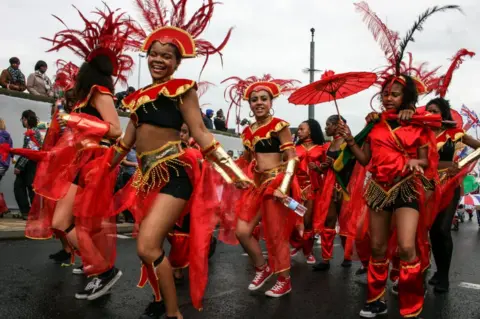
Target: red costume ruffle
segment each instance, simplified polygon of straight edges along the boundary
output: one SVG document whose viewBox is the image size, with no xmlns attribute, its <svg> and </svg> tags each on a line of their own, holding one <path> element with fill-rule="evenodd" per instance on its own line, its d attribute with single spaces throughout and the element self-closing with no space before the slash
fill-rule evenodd
<svg viewBox="0 0 480 319">
<path fill-rule="evenodd" d="M 189 269 L 190 277 L 195 279 L 190 281 L 190 293 L 192 300 L 194 306 L 199 310 L 202 306 L 202 300 L 207 283 L 208 273 L 208 259 L 209 247 L 212 234 L 217 221 L 214 215 L 215 208 L 218 203 L 216 192 L 216 187 L 213 176 L 214 172 L 210 165 L 202 165 L 202 169 L 198 163 L 198 151 L 191 149 L 186 149 L 183 154 L 176 158 L 185 164 L 184 168 L 189 176 L 194 189 L 194 191 L 189 201 L 182 214 L 182 218 L 186 213 L 190 213 L 190 236 L 189 243 L 190 247 L 189 254 Z M 132 184 L 136 177 L 132 177 L 129 183 L 122 189 L 115 194 L 111 211 L 115 214 L 127 209 L 133 214 L 137 225 L 139 225 L 150 209 L 160 190 L 165 186 L 165 182 L 157 183 L 146 191 L 136 188 Z M 138 170 L 135 174 L 139 174 Z"/>
<path fill-rule="evenodd" d="M 28 219 L 26 223 L 25 234 L 26 237 L 32 239 L 47 239 L 52 237 L 53 233 L 51 228 L 54 211 L 56 206 L 56 202 L 50 199 L 43 197 L 37 193 L 35 196 L 28 215 Z M 50 124 L 44 139 L 43 144 L 41 149 L 44 151 L 48 151 L 52 149 L 60 137 L 61 130 L 57 120 L 53 120 Z M 56 119 L 58 111 L 51 118 Z"/>
<path fill-rule="evenodd" d="M 421 271 L 428 267 L 430 261 L 425 257 L 429 255 L 428 237 L 428 230 L 431 224 L 431 217 L 426 212 L 426 197 L 425 184 L 434 184 L 438 183 L 437 167 L 439 158 L 434 133 L 424 126 L 441 124 L 441 117 L 428 115 L 418 116 L 416 114 L 408 126 L 403 124 L 394 130 L 387 125 L 386 120 L 395 116 L 391 112 L 382 114 L 380 122 L 376 124 L 367 137 L 367 141 L 370 145 L 372 156 L 368 168 L 371 176 L 366 185 L 365 199 L 352 202 L 354 221 L 357 225 L 357 243 L 362 243 L 368 238 L 369 210 L 366 204 L 375 205 L 380 209 L 394 200 L 388 196 L 403 196 L 402 192 L 395 194 L 394 189 L 406 186 L 411 198 L 419 203 L 420 216 L 416 233 L 416 244 L 418 260 L 410 265 L 405 265 L 400 271 L 400 279 L 402 287 L 406 285 L 414 285 L 413 291 L 407 292 L 402 298 L 400 307 L 402 315 L 412 315 L 423 306 L 423 293 L 421 275 Z M 383 295 L 388 274 L 388 260 L 397 252 L 397 240 L 390 240 L 386 259 L 381 261 L 370 260 L 368 284 L 369 293 L 368 302 L 376 300 Z M 417 152 L 419 147 L 428 147 L 428 166 L 425 170 L 424 175 L 413 175 L 408 171 L 403 170 L 408 160 L 417 158 Z M 363 183 L 357 182 L 352 193 L 358 194 L 364 187 Z M 393 228 L 392 238 L 396 239 L 395 232 L 397 228 Z M 365 259 L 366 251 L 362 251 L 360 255 Z M 372 189 L 370 183 L 376 183 Z M 357 249 L 363 245 L 357 245 Z"/>
<path fill-rule="evenodd" d="M 309 170 L 308 164 L 314 162 L 317 166 L 325 161 L 326 151 L 328 144 L 326 149 L 325 145 L 314 145 L 308 149 L 303 145 L 296 146 L 296 152 L 299 162 L 296 173 L 296 177 L 302 192 L 302 199 L 307 200 L 313 200 L 320 189 L 322 185 L 322 174 L 314 170 Z"/>
</svg>

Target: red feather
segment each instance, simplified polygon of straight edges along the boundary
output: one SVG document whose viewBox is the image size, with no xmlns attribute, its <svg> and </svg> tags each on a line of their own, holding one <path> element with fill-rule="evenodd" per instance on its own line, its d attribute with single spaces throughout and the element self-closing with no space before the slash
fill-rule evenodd
<svg viewBox="0 0 480 319">
<path fill-rule="evenodd" d="M 198 88 L 197 92 L 198 98 L 200 98 L 207 92 L 210 87 L 214 86 L 216 85 L 212 83 L 207 81 L 202 81 L 197 83 Z"/>
<path fill-rule="evenodd" d="M 468 49 L 460 49 L 452 59 L 452 62 L 450 66 L 445 75 L 443 75 L 440 79 L 439 87 L 438 88 L 436 93 L 442 98 L 446 96 L 447 91 L 452 79 L 453 73 L 456 69 L 458 69 L 462 62 L 463 62 L 463 58 L 467 56 L 472 57 L 476 54 L 475 53 L 467 50 Z"/>
<path fill-rule="evenodd" d="M 125 12 L 119 12 L 119 9 L 113 11 L 105 4 L 106 11 L 96 9 L 93 13 L 97 18 L 97 20 L 90 20 L 74 6 L 85 25 L 84 30 L 77 30 L 68 28 L 64 21 L 56 16 L 53 16 L 64 25 L 66 29 L 58 32 L 52 39 L 46 38 L 42 38 L 52 43 L 52 48 L 46 52 L 58 51 L 63 48 L 68 48 L 87 62 L 91 61 L 95 57 L 99 55 L 105 55 L 109 57 L 114 67 L 114 75 L 117 76 L 117 81 L 125 82 L 128 74 L 132 68 L 134 60 L 123 52 L 128 49 L 134 49 L 138 47 L 138 42 L 133 36 L 136 30 L 132 27 L 136 25 L 126 16 Z"/>
<path fill-rule="evenodd" d="M 203 70 L 208 62 L 210 55 L 219 54 L 223 66 L 223 59 L 221 51 L 223 50 L 230 38 L 231 33 L 233 29 L 231 27 L 224 39 L 219 46 L 215 46 L 210 42 L 204 39 L 198 39 L 205 30 L 213 15 L 215 5 L 220 3 L 212 0 L 208 0 L 197 9 L 189 20 L 186 19 L 186 8 L 188 0 L 170 0 L 171 10 L 168 10 L 163 0 L 134 0 L 134 3 L 142 13 L 142 16 L 149 28 L 149 32 L 141 29 L 135 32 L 141 42 L 147 38 L 148 34 L 161 27 L 170 26 L 182 29 L 189 33 L 194 39 L 198 56 L 205 56 L 205 61 L 201 70 Z M 169 17 L 166 16 L 169 11 Z"/>
<path fill-rule="evenodd" d="M 74 87 L 79 68 L 78 66 L 71 62 L 67 62 L 63 60 L 57 60 L 56 65 L 57 69 L 54 86 L 62 90 L 66 91 Z"/>
<path fill-rule="evenodd" d="M 363 20 L 367 25 L 369 29 L 372 33 L 376 41 L 378 41 L 387 58 L 388 59 L 395 58 L 398 53 L 398 46 L 399 34 L 389 29 L 377 15 L 371 10 L 366 2 L 355 3 L 356 10 L 364 15 Z"/>
</svg>

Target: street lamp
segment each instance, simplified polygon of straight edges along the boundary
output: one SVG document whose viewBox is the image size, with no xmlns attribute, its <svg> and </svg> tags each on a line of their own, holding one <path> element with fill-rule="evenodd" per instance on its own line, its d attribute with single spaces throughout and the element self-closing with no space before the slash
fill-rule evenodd
<svg viewBox="0 0 480 319">
<path fill-rule="evenodd" d="M 310 30 L 311 34 L 310 53 L 310 68 L 309 70 L 310 74 L 310 82 L 311 84 L 314 80 L 315 66 L 315 45 L 314 36 L 315 30 L 316 29 L 312 28 Z M 309 105 L 308 112 L 308 117 L 309 119 L 313 119 L 315 118 L 314 109 L 314 105 Z"/>
<path fill-rule="evenodd" d="M 141 63 L 142 59 L 140 59 L 146 57 L 146 55 L 141 53 L 137 54 L 139 55 L 138 70 L 138 82 L 137 89 L 138 89 L 142 88 L 140 87 L 141 71 Z"/>
</svg>

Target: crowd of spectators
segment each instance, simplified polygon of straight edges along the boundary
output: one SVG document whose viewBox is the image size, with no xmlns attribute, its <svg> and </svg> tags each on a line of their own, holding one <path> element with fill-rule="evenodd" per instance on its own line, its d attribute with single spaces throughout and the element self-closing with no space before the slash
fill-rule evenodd
<svg viewBox="0 0 480 319">
<path fill-rule="evenodd" d="M 46 74 L 48 67 L 47 62 L 40 60 L 34 65 L 34 72 L 30 74 L 27 79 L 20 69 L 20 59 L 16 57 L 11 57 L 9 61 L 10 66 L 2 71 L 0 75 L 0 86 L 6 89 L 14 91 L 23 92 L 26 90 L 33 95 L 48 97 L 53 97 L 54 95 L 53 85 L 51 80 Z"/>
<path fill-rule="evenodd" d="M 9 59 L 10 66 L 2 71 L 0 75 L 0 86 L 6 89 L 21 92 L 27 90 L 30 94 L 45 97 L 57 97 L 52 82 L 46 73 L 48 69 L 48 64 L 44 61 L 40 60 L 35 64 L 33 73 L 32 73 L 26 78 L 20 69 L 20 59 L 16 57 L 13 57 Z M 205 126 L 209 129 L 220 131 L 228 131 L 225 115 L 222 109 L 215 111 L 211 109 L 207 109 L 204 113 L 202 109 L 202 116 Z M 116 106 L 119 111 L 130 112 L 122 105 L 122 100 L 131 93 L 135 92 L 135 88 L 130 86 L 127 90 L 115 94 L 115 100 Z M 243 120 L 239 125 L 244 126 L 243 122 L 247 120 Z"/>
</svg>

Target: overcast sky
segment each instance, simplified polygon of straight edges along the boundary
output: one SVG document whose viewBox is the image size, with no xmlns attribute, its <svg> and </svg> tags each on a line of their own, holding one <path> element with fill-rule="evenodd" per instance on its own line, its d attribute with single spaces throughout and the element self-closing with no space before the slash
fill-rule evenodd
<svg viewBox="0 0 480 319">
<path fill-rule="evenodd" d="M 211 103 L 213 109 L 227 109 L 228 105 L 223 96 L 225 86 L 219 83 L 224 79 L 232 75 L 244 77 L 269 73 L 278 78 L 295 78 L 308 85 L 309 75 L 301 71 L 309 66 L 310 28 L 315 28 L 316 54 L 316 68 L 333 70 L 337 73 L 353 71 L 369 71 L 386 64 L 383 54 L 362 20 L 362 16 L 354 10 L 353 1 L 341 0 L 329 1 L 303 0 L 223 0 L 224 4 L 217 6 L 214 16 L 203 37 L 218 45 L 230 26 L 235 28 L 230 41 L 224 51 L 224 62 L 223 69 L 217 55 L 212 57 L 203 74 L 202 80 L 213 82 L 217 85 L 205 94 L 200 103 Z M 72 27 L 78 28 L 82 26 L 79 17 L 70 4 L 75 5 L 86 14 L 96 6 L 103 7 L 101 0 L 49 0 L 45 1 L 23 0 L 1 0 L 0 5 L 1 18 L 0 63 L 1 68 L 7 67 L 10 56 L 18 56 L 21 60 L 21 69 L 27 75 L 32 72 L 36 61 L 43 58 L 49 65 L 48 75 L 52 77 L 55 72 L 54 61 L 61 58 L 81 65 L 81 61 L 66 49 L 57 53 L 45 53 L 50 43 L 40 39 L 41 36 L 50 37 L 63 27 L 49 14 L 56 14 Z M 455 12 L 440 13 L 427 21 L 423 32 L 417 34 L 414 42 L 408 48 L 414 55 L 415 61 L 428 61 L 432 67 L 443 65 L 442 72 L 449 66 L 449 59 L 462 47 L 479 53 L 480 3 L 476 0 L 458 0 L 454 3 L 432 0 L 411 0 L 399 1 L 369 0 L 369 5 L 387 24 L 391 29 L 399 31 L 402 38 L 421 12 L 432 5 L 460 4 L 466 14 Z M 458 111 L 463 103 L 480 113 L 479 81 L 480 67 L 479 55 L 465 62 L 455 74 L 447 96 Z M 354 96 L 339 101 L 341 112 L 355 132 L 363 127 L 365 115 L 370 111 L 370 100 L 376 89 L 372 88 Z M 307 118 L 308 107 L 290 105 L 284 96 L 274 101 L 275 115 L 289 121 L 294 127 Z M 175 77 L 197 79 L 203 60 L 184 60 Z M 133 6 L 133 0 L 106 0 L 111 8 L 122 8 L 135 18 L 139 19 L 139 14 Z M 334 103 L 316 105 L 315 117 L 323 126 L 326 118 L 335 112 Z M 138 88 L 138 55 L 134 53 L 136 64 L 128 84 Z M 150 80 L 146 64 L 144 59 L 141 65 L 141 87 L 149 84 Z M 249 107 L 244 103 L 241 117 L 248 117 Z M 201 3 L 201 0 L 190 0 L 190 9 Z M 420 101 L 426 103 L 431 96 L 427 96 Z"/>
</svg>

